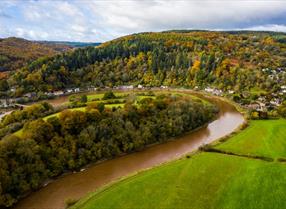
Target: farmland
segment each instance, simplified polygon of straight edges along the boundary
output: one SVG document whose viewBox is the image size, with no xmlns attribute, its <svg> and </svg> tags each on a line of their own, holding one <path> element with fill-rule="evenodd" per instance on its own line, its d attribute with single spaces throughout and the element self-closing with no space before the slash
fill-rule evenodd
<svg viewBox="0 0 286 209">
<path fill-rule="evenodd" d="M 72 209 L 115 208 L 187 208 L 201 209 L 214 208 L 221 209 L 225 208 L 230 209 L 249 208 L 285 208 L 286 196 L 285 186 L 286 174 L 285 175 L 286 168 L 285 164 L 277 161 L 270 162 L 249 158 L 210 152 L 199 152 L 189 157 L 181 159 L 138 174 L 107 187 L 92 194 L 75 205 Z M 285 140 L 285 132 L 281 127 L 285 126 L 286 120 L 269 120 L 267 121 L 251 121 L 249 127 L 245 130 L 230 138 L 226 142 L 216 146 L 217 149 L 221 149 L 232 152 L 262 155 L 274 157 L 282 157 Z M 270 143 L 274 145 L 269 146 Z"/>
</svg>

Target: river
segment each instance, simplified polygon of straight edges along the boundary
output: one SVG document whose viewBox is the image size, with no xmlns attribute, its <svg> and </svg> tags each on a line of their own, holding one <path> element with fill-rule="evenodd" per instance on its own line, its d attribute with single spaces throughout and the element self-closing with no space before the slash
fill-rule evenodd
<svg viewBox="0 0 286 209">
<path fill-rule="evenodd" d="M 221 109 L 217 119 L 210 123 L 205 127 L 165 143 L 151 146 L 141 151 L 108 160 L 98 164 L 92 165 L 84 171 L 65 175 L 55 180 L 46 186 L 39 190 L 30 194 L 29 196 L 20 201 L 13 209 L 64 209 L 64 200 L 68 198 L 74 199 L 78 199 L 106 184 L 116 180 L 124 176 L 129 175 L 138 171 L 152 167 L 178 158 L 190 152 L 195 150 L 201 145 L 209 143 L 234 131 L 238 126 L 244 122 L 243 116 L 230 104 L 218 98 L 212 98 L 211 100 Z"/>
</svg>

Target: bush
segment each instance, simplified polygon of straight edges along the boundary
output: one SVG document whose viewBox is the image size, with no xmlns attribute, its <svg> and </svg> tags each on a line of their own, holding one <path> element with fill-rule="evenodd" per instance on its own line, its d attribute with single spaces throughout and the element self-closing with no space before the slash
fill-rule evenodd
<svg viewBox="0 0 286 209">
<path fill-rule="evenodd" d="M 80 99 L 81 104 L 82 103 L 86 103 L 88 101 L 87 96 L 88 95 L 82 95 Z"/>
<path fill-rule="evenodd" d="M 78 202 L 78 200 L 77 199 L 69 198 L 65 200 L 65 208 L 68 208 L 72 206 Z"/>
<path fill-rule="evenodd" d="M 102 99 L 104 100 L 111 99 L 115 99 L 116 97 L 112 91 L 109 91 L 105 93 Z"/>
</svg>

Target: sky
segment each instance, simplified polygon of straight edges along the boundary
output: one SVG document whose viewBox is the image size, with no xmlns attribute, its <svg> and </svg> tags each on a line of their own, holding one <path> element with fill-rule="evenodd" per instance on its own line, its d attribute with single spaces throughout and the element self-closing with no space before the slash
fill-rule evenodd
<svg viewBox="0 0 286 209">
<path fill-rule="evenodd" d="M 0 37 L 3 38 L 11 36 L 34 40 L 72 41 L 91 42 L 104 42 L 124 35 L 141 32 L 172 30 L 173 29 L 197 29 L 220 30 L 266 30 L 286 32 L 286 0 L 0 0 Z"/>
</svg>

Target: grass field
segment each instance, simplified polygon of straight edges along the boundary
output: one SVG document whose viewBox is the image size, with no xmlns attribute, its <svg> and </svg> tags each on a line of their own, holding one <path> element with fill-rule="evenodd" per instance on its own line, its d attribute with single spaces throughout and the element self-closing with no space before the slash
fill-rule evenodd
<svg viewBox="0 0 286 209">
<path fill-rule="evenodd" d="M 162 209 L 172 208 L 184 209 L 186 208 L 195 209 L 279 209 L 286 208 L 286 163 L 275 162 L 266 162 L 260 160 L 222 154 L 201 152 L 192 156 L 191 158 L 184 158 L 144 172 L 114 184 L 98 192 L 96 192 L 76 204 L 72 209 L 129 209 L 138 208 L 147 209 L 151 208 Z M 224 144 L 218 145 L 217 148 L 242 153 L 252 153 L 276 157 L 286 155 L 283 153 L 286 137 L 285 120 L 268 120 L 266 121 L 251 121 L 250 126 L 245 130 L 231 138 Z"/>
<path fill-rule="evenodd" d="M 104 93 L 100 93 L 96 94 L 93 94 L 87 95 L 88 102 L 90 102 L 94 100 L 95 99 L 102 99 L 104 95 Z M 129 93 L 127 92 L 114 92 L 114 95 L 117 97 L 123 97 L 127 94 Z"/>
<path fill-rule="evenodd" d="M 275 158 L 282 157 L 286 157 L 286 120 L 282 119 L 278 120 L 261 120 L 251 121 L 248 128 L 233 137 L 229 140 L 215 147 L 221 150 L 225 150 L 241 154 L 247 154 L 263 156 Z"/>
</svg>

